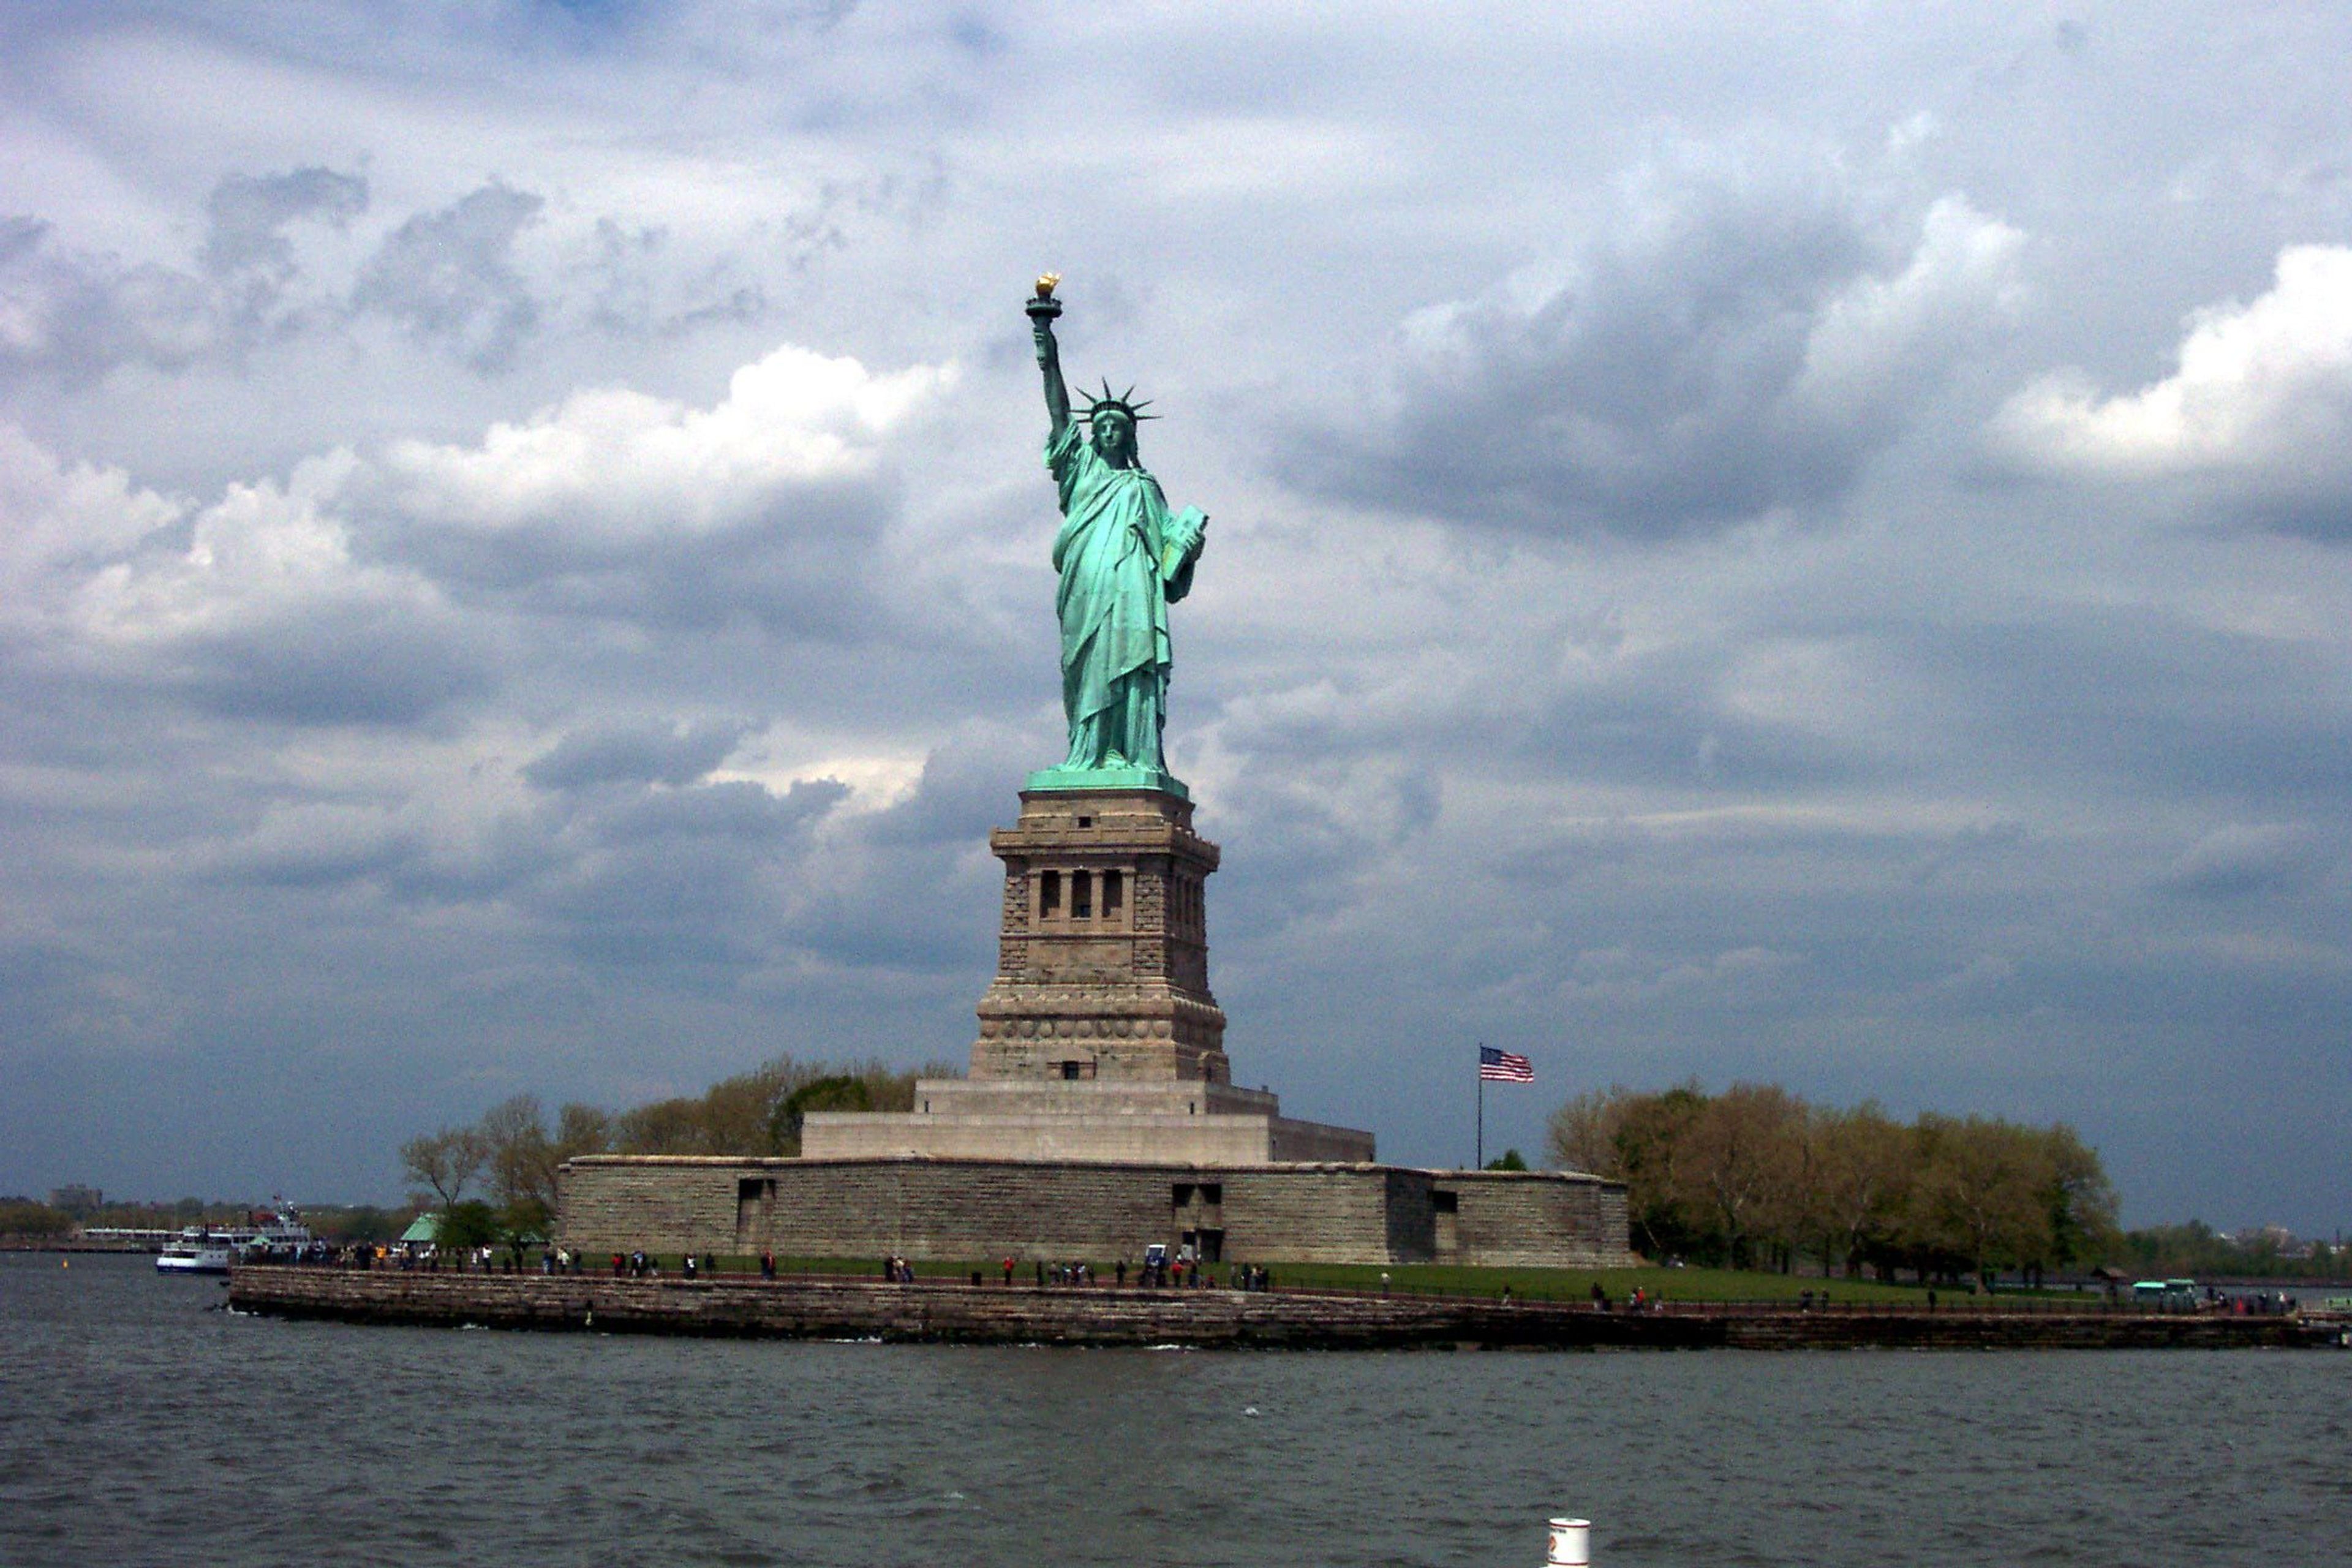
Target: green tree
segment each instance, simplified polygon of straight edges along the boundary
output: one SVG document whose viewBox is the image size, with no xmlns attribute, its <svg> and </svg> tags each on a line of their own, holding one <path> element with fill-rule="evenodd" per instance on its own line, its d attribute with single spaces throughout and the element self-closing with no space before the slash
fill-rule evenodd
<svg viewBox="0 0 2352 1568">
<path fill-rule="evenodd" d="M 849 1074 L 834 1074 L 810 1080 L 791 1092 L 780 1102 L 770 1121 L 770 1146 L 781 1153 L 797 1154 L 801 1147 L 804 1116 L 811 1111 L 867 1111 L 873 1109 L 873 1089 L 866 1079 Z"/>
<path fill-rule="evenodd" d="M 2034 1133 L 2006 1121 L 1972 1116 L 1961 1120 L 1927 1112 L 1920 1117 L 1916 1129 L 1922 1146 L 1914 1212 L 1924 1249 L 1963 1261 L 1971 1273 L 1989 1285 L 1992 1270 L 2049 1254 L 2046 1161 Z"/>
<path fill-rule="evenodd" d="M 1911 1142 L 1905 1130 L 1886 1116 L 1874 1101 L 1850 1110 L 1824 1113 L 1820 1121 L 1813 1177 L 1824 1234 L 1824 1257 L 1841 1259 L 1849 1277 L 1859 1274 L 1868 1260 L 1885 1258 L 1908 1205 L 1913 1171 Z"/>
<path fill-rule="evenodd" d="M 1621 1085 L 1575 1097 L 1552 1114 L 1547 1149 L 1553 1163 L 1625 1183 L 1632 1237 L 1643 1253 L 1791 1269 L 1808 1254 L 1852 1273 L 1913 1267 L 1924 1280 L 2017 1267 L 2034 1274 L 2116 1254 L 2127 1244 L 2116 1229 L 2116 1196 L 2096 1153 L 2065 1123 L 2033 1128 L 1994 1118 L 1924 1113 L 1906 1128 L 1870 1101 L 1850 1110 L 1822 1110 L 1774 1085 L 1742 1083 L 1712 1097 L 1694 1080 L 1660 1092 L 1635 1092 Z M 2211 1235 L 2131 1238 L 2135 1257 L 2192 1252 Z"/>
<path fill-rule="evenodd" d="M 28 1237 L 53 1237 L 69 1234 L 75 1226 L 70 1215 L 37 1200 L 21 1197 L 0 1198 L 0 1236 L 16 1236 Z"/>
<path fill-rule="evenodd" d="M 751 1071 L 718 1082 L 699 1097 L 677 1097 L 624 1111 L 612 1123 L 613 1144 L 622 1152 L 788 1156 L 798 1152 L 800 1118 L 810 1110 L 853 1109 L 903 1111 L 912 1109 L 917 1078 L 961 1077 L 956 1069 L 938 1063 L 904 1072 L 874 1061 L 845 1066 L 802 1062 L 783 1055 Z"/>
<path fill-rule="evenodd" d="M 1799 1178 L 1797 1129 L 1802 1105 L 1778 1087 L 1742 1083 L 1704 1102 L 1679 1129 L 1675 1139 L 1675 1180 L 1679 1208 L 1703 1226 L 1710 1247 L 1733 1268 L 1745 1268 L 1754 1261 L 1757 1226 L 1765 1217 L 1788 1211 L 1787 1194 L 1794 1191 Z"/>
<path fill-rule="evenodd" d="M 1501 1156 L 1487 1163 L 1486 1169 L 1491 1171 L 1514 1172 L 1526 1172 L 1528 1168 L 1526 1160 L 1517 1148 L 1507 1148 Z"/>
<path fill-rule="evenodd" d="M 442 1213 L 435 1242 L 437 1250 L 446 1253 L 505 1245 L 509 1232 L 497 1210 L 489 1204 L 477 1199 L 455 1202 Z"/>
<path fill-rule="evenodd" d="M 363 1205 L 307 1205 L 301 1210 L 306 1226 L 321 1239 L 337 1242 L 387 1241 L 397 1237 L 414 1216 L 414 1211 Z"/>
<path fill-rule="evenodd" d="M 1588 1091 L 1566 1102 L 1552 1114 L 1548 1128 L 1548 1155 L 1555 1167 L 1601 1175 L 1612 1180 L 1624 1179 L 1618 1137 L 1635 1096 L 1622 1085 L 1606 1089 Z"/>
<path fill-rule="evenodd" d="M 2041 1131 L 2045 1175 L 2042 1195 L 2047 1215 L 2048 1264 L 2062 1268 L 2112 1255 L 2118 1242 L 2118 1198 L 2096 1152 L 2084 1144 L 2073 1126 L 2061 1122 Z M 2035 1259 L 2036 1274 L 2044 1260 Z"/>
<path fill-rule="evenodd" d="M 482 1172 L 490 1156 L 488 1142 L 478 1128 L 445 1128 L 436 1133 L 416 1135 L 404 1142 L 400 1150 L 404 1173 L 433 1194 L 442 1214 L 448 1215 Z"/>
<path fill-rule="evenodd" d="M 476 1126 L 483 1146 L 491 1193 L 501 1205 L 511 1208 L 529 1205 L 551 1214 L 555 1194 L 553 1147 L 538 1100 L 528 1094 L 519 1094 L 490 1108 Z"/>
<path fill-rule="evenodd" d="M 1556 1163 L 1626 1184 L 1629 1223 L 1637 1248 L 1654 1258 L 1694 1253 L 1704 1233 L 1688 1209 L 1683 1168 L 1689 1132 L 1709 1101 L 1695 1080 L 1659 1093 L 1638 1093 L 1620 1086 L 1578 1097 L 1554 1114 L 1549 1126 L 1549 1151 Z"/>
<path fill-rule="evenodd" d="M 569 1102 L 560 1109 L 555 1137 L 557 1152 L 563 1160 L 575 1155 L 610 1152 L 613 1145 L 613 1118 L 601 1108 L 579 1102 Z"/>
<path fill-rule="evenodd" d="M 498 1103 L 484 1114 L 475 1130 L 481 1142 L 491 1190 L 510 1242 L 518 1252 L 530 1238 L 544 1238 L 552 1234 L 559 1198 L 559 1174 L 563 1163 L 576 1155 L 607 1152 L 612 1141 L 612 1118 L 599 1108 L 574 1102 L 562 1107 L 551 1134 L 537 1098 L 524 1093 Z"/>
</svg>

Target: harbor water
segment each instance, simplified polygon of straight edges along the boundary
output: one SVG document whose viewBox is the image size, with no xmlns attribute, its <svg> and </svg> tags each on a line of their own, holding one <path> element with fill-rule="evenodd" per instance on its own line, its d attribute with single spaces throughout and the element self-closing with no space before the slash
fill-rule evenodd
<svg viewBox="0 0 2352 1568">
<path fill-rule="evenodd" d="M 218 1279 L 157 1277 L 145 1258 L 0 1254 L 0 1563 L 21 1568 L 105 1563 L 940 1564 L 1537 1564 L 1550 1515 L 1590 1517 L 1595 1568 L 1732 1564 L 1867 1565 L 1940 1559 L 1983 1564 L 2313 1563 L 2341 1561 L 2352 1517 L 2352 1353 L 2328 1352 L 1365 1354 L 1007 1350 L 380 1329 L 247 1318 L 223 1311 Z"/>
</svg>

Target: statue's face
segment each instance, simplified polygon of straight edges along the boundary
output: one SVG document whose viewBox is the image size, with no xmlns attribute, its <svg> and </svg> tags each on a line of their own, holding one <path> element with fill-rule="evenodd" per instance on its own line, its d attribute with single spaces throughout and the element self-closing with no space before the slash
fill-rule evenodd
<svg viewBox="0 0 2352 1568">
<path fill-rule="evenodd" d="M 1133 449 L 1133 426 L 1126 416 L 1116 411 L 1103 411 L 1092 419 L 1093 442 L 1098 454 L 1108 461 L 1132 456 Z"/>
</svg>

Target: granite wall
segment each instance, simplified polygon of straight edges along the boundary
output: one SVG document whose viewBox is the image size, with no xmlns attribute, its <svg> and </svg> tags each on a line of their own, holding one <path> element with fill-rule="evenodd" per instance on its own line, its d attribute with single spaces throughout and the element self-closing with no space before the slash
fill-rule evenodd
<svg viewBox="0 0 2352 1568">
<path fill-rule="evenodd" d="M 1152 1164 L 922 1157 L 780 1160 L 664 1156 L 587 1156 L 568 1163 L 561 1174 L 560 1240 L 591 1254 L 626 1250 L 850 1258 L 896 1254 L 924 1259 L 1136 1259 L 1149 1244 L 1201 1241 L 1223 1261 L 1370 1263 L 1452 1261 L 1541 1267 L 1605 1267 L 1628 1263 L 1622 1186 L 1569 1173 L 1447 1173 L 1369 1164 Z"/>
<path fill-rule="evenodd" d="M 1621 1184 L 1592 1180 L 1562 1179 L 1559 1173 L 1459 1171 L 1439 1173 L 1433 1193 L 1453 1194 L 1455 1205 L 1452 1250 L 1437 1260 L 1486 1267 L 1610 1267 L 1622 1261 L 1628 1232 L 1625 1191 Z"/>
</svg>

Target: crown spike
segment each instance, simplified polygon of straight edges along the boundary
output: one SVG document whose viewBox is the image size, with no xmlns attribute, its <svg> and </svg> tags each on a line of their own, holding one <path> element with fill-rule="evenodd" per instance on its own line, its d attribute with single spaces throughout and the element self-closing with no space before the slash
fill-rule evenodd
<svg viewBox="0 0 2352 1568">
<path fill-rule="evenodd" d="M 1102 381 L 1100 396 L 1082 387 L 1076 389 L 1076 395 L 1084 400 L 1084 407 L 1078 411 L 1081 417 L 1090 421 L 1105 409 L 1116 411 L 1137 422 L 1162 417 L 1142 411 L 1150 406 L 1152 400 L 1134 397 L 1135 387 L 1131 386 L 1123 394 L 1114 392 L 1106 376 Z"/>
</svg>

